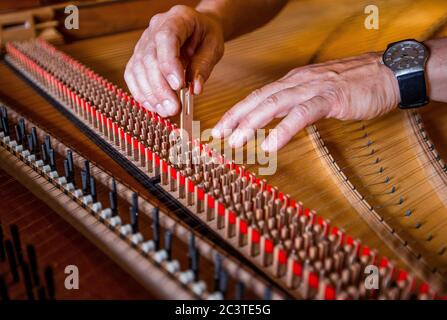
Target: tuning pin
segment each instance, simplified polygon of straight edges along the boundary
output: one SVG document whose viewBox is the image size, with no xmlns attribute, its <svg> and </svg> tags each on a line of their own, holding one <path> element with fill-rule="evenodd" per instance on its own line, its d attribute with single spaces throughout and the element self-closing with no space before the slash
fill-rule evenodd
<svg viewBox="0 0 447 320">
<path fill-rule="evenodd" d="M 82 189 L 83 195 L 85 195 L 89 194 L 89 191 L 87 177 L 87 172 L 83 169 L 81 169 L 81 177 Z"/>
<path fill-rule="evenodd" d="M 214 270 L 213 274 L 214 280 L 214 287 L 215 291 L 217 291 L 219 286 L 220 277 L 222 269 L 222 257 L 218 254 L 216 254 L 214 258 Z"/>
<path fill-rule="evenodd" d="M 267 287 L 264 289 L 263 300 L 271 300 L 272 298 L 272 291 L 270 287 Z"/>
<path fill-rule="evenodd" d="M 135 191 L 132 195 L 132 207 L 134 207 L 137 212 L 138 210 L 138 195 Z"/>
<path fill-rule="evenodd" d="M 41 158 L 44 163 L 47 163 L 47 159 L 48 159 L 46 148 L 44 142 L 41 146 Z"/>
<path fill-rule="evenodd" d="M 40 283 L 39 275 L 38 270 L 38 266 L 36 254 L 34 247 L 35 246 L 29 245 L 27 247 L 27 254 L 29 262 L 30 269 L 34 285 L 34 286 L 39 287 Z"/>
<path fill-rule="evenodd" d="M 11 225 L 10 228 L 10 232 L 12 237 L 14 248 L 15 250 L 18 263 L 21 264 L 23 261 L 23 257 L 21 243 L 19 231 L 17 225 Z"/>
<path fill-rule="evenodd" d="M 236 283 L 235 290 L 235 300 L 242 300 L 243 296 L 244 296 L 245 286 L 243 282 L 239 281 Z"/>
<path fill-rule="evenodd" d="M 90 194 L 92 198 L 93 203 L 96 203 L 97 201 L 97 196 L 96 183 L 94 177 L 91 176 L 90 179 Z"/>
<path fill-rule="evenodd" d="M 69 183 L 73 181 L 71 181 L 71 177 L 69 168 L 68 161 L 67 159 L 64 159 L 63 163 L 65 176 L 68 183 L 69 181 Z"/>
<path fill-rule="evenodd" d="M 54 278 L 53 271 L 51 267 L 46 267 L 44 271 L 46 287 L 47 289 L 47 296 L 48 298 L 53 300 L 55 297 L 55 293 Z"/>
<path fill-rule="evenodd" d="M 37 290 L 38 298 L 41 301 L 47 300 L 45 289 L 44 287 L 40 286 L 40 288 L 39 286 Z"/>
<path fill-rule="evenodd" d="M 49 163 L 52 171 L 56 171 L 56 166 L 55 153 L 53 149 L 50 149 L 49 152 Z"/>
<path fill-rule="evenodd" d="M 25 122 L 24 118 L 20 118 L 18 122 L 19 131 L 21 136 L 21 139 L 24 139 L 26 135 L 26 131 Z"/>
<path fill-rule="evenodd" d="M 198 251 L 194 246 L 194 248 L 191 253 L 190 251 L 191 263 L 191 268 L 189 268 L 193 271 L 194 277 L 194 281 L 197 281 L 199 277 L 199 255 Z"/>
<path fill-rule="evenodd" d="M 12 274 L 13 282 L 17 283 L 19 281 L 19 277 L 18 268 L 16 257 L 14 253 L 13 243 L 9 240 L 5 240 L 5 245 L 7 257 L 9 263 L 11 274 Z"/>
<path fill-rule="evenodd" d="M 67 154 L 68 170 L 70 175 L 70 179 L 73 184 L 74 182 L 74 168 L 73 159 L 73 155 L 71 150 L 67 150 Z"/>
<path fill-rule="evenodd" d="M 47 158 L 49 157 L 49 153 L 52 148 L 51 145 L 51 137 L 48 135 L 46 135 L 44 139 L 44 142 L 45 150 Z"/>
<path fill-rule="evenodd" d="M 14 128 L 16 136 L 16 140 L 18 145 L 22 145 L 23 143 L 23 136 L 21 134 L 20 129 L 18 125 L 15 125 Z"/>
<path fill-rule="evenodd" d="M 172 232 L 168 230 L 166 230 L 164 236 L 164 244 L 165 250 L 167 253 L 167 259 L 169 262 L 172 258 Z"/>
<path fill-rule="evenodd" d="M 160 246 L 160 234 L 159 215 L 159 209 L 156 207 L 155 206 L 152 210 L 152 228 L 153 240 L 155 244 L 155 250 L 158 251 Z"/>
<path fill-rule="evenodd" d="M 130 216 L 132 231 L 133 234 L 137 233 L 139 228 L 138 227 L 138 213 L 135 207 L 131 206 L 130 209 Z"/>
<path fill-rule="evenodd" d="M 31 130 L 32 142 L 33 148 L 33 152 L 34 154 L 37 153 L 37 150 L 39 143 L 37 135 L 37 131 L 35 127 L 32 127 Z"/>
<path fill-rule="evenodd" d="M 0 224 L 0 262 L 4 262 L 6 259 L 6 255 L 4 243 L 4 238 L 3 227 L 1 223 Z"/>
<path fill-rule="evenodd" d="M 8 288 L 5 280 L 3 276 L 0 276 L 0 300 L 2 301 L 6 301 L 10 300 L 8 292 Z"/>
<path fill-rule="evenodd" d="M 192 253 L 196 250 L 195 241 L 195 235 L 191 233 L 190 233 L 188 241 L 188 250 L 189 266 L 192 270 Z"/>
<path fill-rule="evenodd" d="M 110 208 L 112 212 L 112 216 L 115 217 L 118 213 L 118 207 L 116 193 L 115 193 L 112 191 L 110 191 L 109 194 L 109 202 Z"/>
<path fill-rule="evenodd" d="M 26 142 L 27 140 L 27 145 L 28 149 L 32 155 L 34 152 L 33 138 L 31 134 L 29 134 L 25 137 L 27 138 Z"/>
<path fill-rule="evenodd" d="M 28 299 L 29 300 L 34 300 L 33 288 L 32 283 L 30 270 L 28 264 L 29 263 L 23 262 L 21 265 L 22 273 L 24 281 L 25 288 Z"/>
<path fill-rule="evenodd" d="M 228 287 L 228 274 L 226 271 L 222 270 L 220 276 L 219 286 L 219 290 L 222 294 L 223 297 L 225 297 Z"/>
</svg>

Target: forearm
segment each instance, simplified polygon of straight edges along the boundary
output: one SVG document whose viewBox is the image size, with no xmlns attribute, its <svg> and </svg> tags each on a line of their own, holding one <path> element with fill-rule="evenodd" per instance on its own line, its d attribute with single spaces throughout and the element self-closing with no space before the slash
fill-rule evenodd
<svg viewBox="0 0 447 320">
<path fill-rule="evenodd" d="M 430 40 L 425 42 L 430 51 L 430 57 L 427 63 L 427 77 L 429 89 L 429 96 L 431 100 L 443 102 L 447 102 L 447 38 L 443 38 L 439 39 Z"/>
<path fill-rule="evenodd" d="M 216 17 L 221 21 L 224 31 L 225 40 L 229 40 L 260 27 L 269 21 L 281 10 L 288 0 L 202 0 L 198 5 L 196 9 L 201 12 L 210 14 Z"/>
</svg>

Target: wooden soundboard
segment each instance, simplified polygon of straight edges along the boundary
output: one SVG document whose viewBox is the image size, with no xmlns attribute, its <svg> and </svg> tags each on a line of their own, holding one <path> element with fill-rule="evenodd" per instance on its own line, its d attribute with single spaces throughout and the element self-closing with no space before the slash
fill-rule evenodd
<svg viewBox="0 0 447 320">
<path fill-rule="evenodd" d="M 362 243 L 397 261 L 398 265 L 414 272 L 442 292 L 447 282 L 447 243 L 446 174 L 442 159 L 446 159 L 446 105 L 433 102 L 429 107 L 417 113 L 397 111 L 375 120 L 358 122 L 322 121 L 300 133 L 278 154 L 278 168 L 274 175 L 265 177 L 269 183 L 309 207 L 354 238 L 362 239 Z M 195 120 L 200 120 L 202 129 L 210 128 L 218 121 L 225 111 L 253 90 L 283 75 L 292 68 L 310 63 L 384 49 L 388 43 L 405 38 L 425 39 L 447 34 L 445 27 L 447 8 L 442 0 L 415 1 L 407 0 L 379 1 L 380 13 L 380 30 L 366 30 L 363 25 L 365 15 L 363 11 L 369 1 L 346 1 L 315 0 L 311 1 L 291 1 L 281 14 L 266 27 L 227 43 L 224 59 L 218 64 L 203 93 L 195 102 Z M 0 66 L 0 98 L 15 105 L 22 114 L 28 115 L 85 154 L 89 154 L 96 162 L 143 194 L 148 193 L 137 181 L 105 154 L 3 63 Z M 123 75 L 125 66 L 142 31 L 142 30 L 79 41 L 57 47 L 125 89 Z M 260 168 L 256 165 L 246 165 L 254 173 Z"/>
</svg>

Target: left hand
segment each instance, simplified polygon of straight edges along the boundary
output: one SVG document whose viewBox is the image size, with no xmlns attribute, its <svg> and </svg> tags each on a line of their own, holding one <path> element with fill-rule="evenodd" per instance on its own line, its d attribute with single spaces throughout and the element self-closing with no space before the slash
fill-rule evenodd
<svg viewBox="0 0 447 320">
<path fill-rule="evenodd" d="M 265 126 L 275 118 L 285 118 L 277 125 L 275 134 L 270 134 L 260 146 L 264 151 L 273 152 L 283 147 L 300 130 L 322 118 L 334 118 L 342 120 L 352 120 L 371 119 L 384 114 L 396 107 L 400 100 L 400 95 L 397 82 L 391 70 L 381 63 L 381 54 L 375 53 L 367 53 L 359 56 L 296 68 L 277 81 L 256 90 L 229 110 L 225 114 L 213 130 L 213 137 L 227 136 L 234 129 L 228 141 L 232 147 L 240 147 L 247 141 L 253 137 L 255 130 Z"/>
</svg>

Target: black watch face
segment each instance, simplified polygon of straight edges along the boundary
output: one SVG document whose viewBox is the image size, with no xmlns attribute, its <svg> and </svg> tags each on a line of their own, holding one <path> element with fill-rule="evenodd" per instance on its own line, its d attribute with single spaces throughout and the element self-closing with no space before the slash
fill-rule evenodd
<svg viewBox="0 0 447 320">
<path fill-rule="evenodd" d="M 387 49 L 383 56 L 383 63 L 396 72 L 403 71 L 411 71 L 423 68 L 427 58 L 427 50 L 423 44 L 412 40 L 398 42 Z"/>
</svg>

